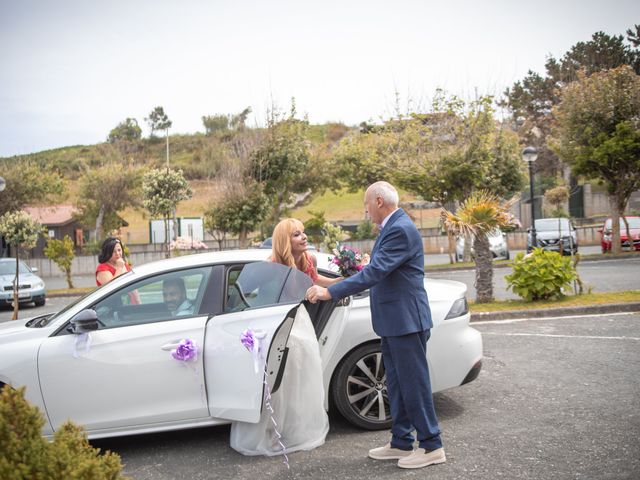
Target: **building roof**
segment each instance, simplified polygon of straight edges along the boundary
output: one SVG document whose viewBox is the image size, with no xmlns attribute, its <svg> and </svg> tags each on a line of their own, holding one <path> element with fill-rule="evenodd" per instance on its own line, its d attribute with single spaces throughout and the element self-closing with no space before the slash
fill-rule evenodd
<svg viewBox="0 0 640 480">
<path fill-rule="evenodd" d="M 71 205 L 52 205 L 54 206 L 38 207 L 25 207 L 23 210 L 42 224 L 46 226 L 62 226 L 70 223 L 74 220 L 73 215 L 78 211 L 77 208 Z"/>
</svg>

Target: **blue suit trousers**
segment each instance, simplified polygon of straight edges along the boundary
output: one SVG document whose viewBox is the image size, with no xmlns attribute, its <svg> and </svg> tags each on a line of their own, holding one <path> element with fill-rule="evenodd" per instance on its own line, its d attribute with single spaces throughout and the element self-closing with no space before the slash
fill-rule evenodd
<svg viewBox="0 0 640 480">
<path fill-rule="evenodd" d="M 426 355 L 426 347 L 430 334 L 430 328 L 424 331 L 398 336 L 382 337 L 381 346 L 386 375 L 387 386 L 392 418 L 392 447 L 407 450 L 412 449 L 415 440 L 413 432 L 416 431 L 419 447 L 429 451 L 442 447 L 439 428 L 432 398 L 431 385 Z"/>
</svg>

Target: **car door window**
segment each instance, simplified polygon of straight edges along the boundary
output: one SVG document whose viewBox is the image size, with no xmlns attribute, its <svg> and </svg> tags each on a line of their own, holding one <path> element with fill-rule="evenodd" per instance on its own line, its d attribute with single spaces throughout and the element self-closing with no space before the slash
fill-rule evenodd
<svg viewBox="0 0 640 480">
<path fill-rule="evenodd" d="M 272 262 L 256 262 L 234 266 L 227 271 L 227 283 L 225 307 L 225 312 L 232 312 L 255 308 L 287 303 L 295 303 L 303 300 L 306 291 L 312 284 L 311 278 L 296 269 Z"/>
<path fill-rule="evenodd" d="M 194 269 L 176 271 L 143 279 L 113 293 L 97 303 L 92 307 L 97 314 L 101 329 L 143 324 L 191 317 L 199 314 L 205 289 L 211 272 L 211 267 L 205 267 Z"/>
</svg>

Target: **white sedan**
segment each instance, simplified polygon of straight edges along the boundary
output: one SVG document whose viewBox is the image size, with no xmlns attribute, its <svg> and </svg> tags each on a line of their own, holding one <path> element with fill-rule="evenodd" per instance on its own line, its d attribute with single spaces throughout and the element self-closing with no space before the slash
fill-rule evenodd
<svg viewBox="0 0 640 480">
<path fill-rule="evenodd" d="M 257 422 L 262 406 L 264 372 L 254 369 L 254 359 L 239 339 L 247 328 L 267 335 L 266 381 L 276 391 L 287 357 L 287 340 L 297 307 L 307 308 L 317 333 L 324 371 L 325 405 L 332 403 L 351 423 L 366 429 L 389 428 L 390 416 L 379 339 L 371 328 L 368 292 L 335 302 L 300 303 L 311 280 L 301 272 L 265 260 L 269 253 L 264 250 L 241 250 L 184 256 L 139 266 L 54 314 L 0 324 L 0 386 L 25 387 L 27 399 L 46 413 L 45 435 L 50 436 L 68 418 L 85 427 L 90 439 L 213 425 L 239 420 Z M 470 327 L 465 285 L 459 282 L 426 279 L 434 326 L 427 348 L 433 391 L 439 391 L 469 383 L 479 375 L 482 357 L 481 333 Z M 184 285 L 192 313 L 173 315 L 163 300 L 163 286 L 177 282 Z M 328 254 L 316 253 L 321 273 L 330 275 Z M 187 357 L 176 355 L 176 350 L 188 340 L 196 349 Z"/>
</svg>

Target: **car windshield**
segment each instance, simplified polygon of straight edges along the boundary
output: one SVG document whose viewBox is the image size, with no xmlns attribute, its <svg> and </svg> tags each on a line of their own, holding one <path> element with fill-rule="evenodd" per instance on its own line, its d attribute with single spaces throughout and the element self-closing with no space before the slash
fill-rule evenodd
<svg viewBox="0 0 640 480">
<path fill-rule="evenodd" d="M 627 217 L 628 224 L 630 229 L 640 229 L 640 217 Z M 610 230 L 612 227 L 612 221 L 610 218 L 606 220 L 605 229 Z M 626 227 L 623 219 L 620 217 L 620 228 L 622 232 Z"/>
<path fill-rule="evenodd" d="M 568 219 L 564 218 L 551 218 L 547 219 L 539 219 L 535 221 L 535 227 L 537 231 L 558 231 L 559 227 L 563 231 L 569 231 L 570 228 Z"/>
<path fill-rule="evenodd" d="M 15 275 L 16 267 L 15 261 L 2 261 L 0 264 L 0 275 Z M 27 265 L 20 261 L 19 264 L 19 274 L 24 274 L 31 273 Z"/>
</svg>

